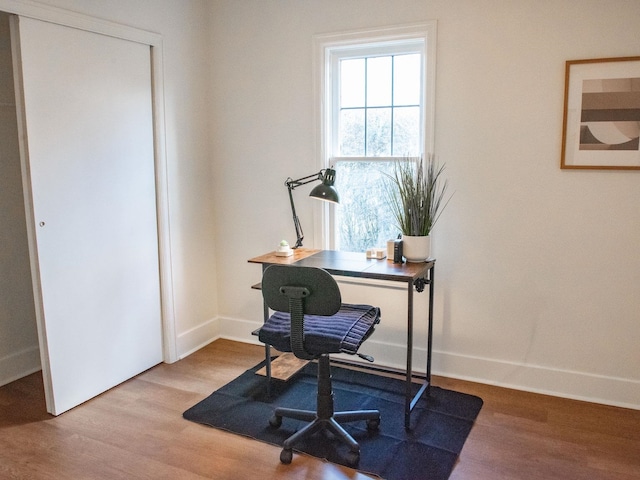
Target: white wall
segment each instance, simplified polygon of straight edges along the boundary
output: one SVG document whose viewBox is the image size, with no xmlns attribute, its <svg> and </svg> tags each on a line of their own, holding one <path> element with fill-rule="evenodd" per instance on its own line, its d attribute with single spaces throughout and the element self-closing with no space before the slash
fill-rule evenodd
<svg viewBox="0 0 640 480">
<path fill-rule="evenodd" d="M 32 291 L 25 214 L 23 199 L 15 99 L 13 84 L 11 48 L 8 16 L 0 13 L 0 386 L 40 369 L 40 363 L 33 296 Z"/>
<path fill-rule="evenodd" d="M 516 0 L 508 2 L 492 0 L 316 0 L 216 0 L 212 2 L 210 57 L 212 65 L 212 151 L 219 311 L 223 335 L 252 341 L 248 332 L 261 321 L 261 298 L 249 285 L 259 279 L 260 267 L 245 263 L 248 258 L 273 249 L 283 237 L 292 242 L 294 234 L 283 180 L 316 172 L 312 42 L 313 34 L 432 20 L 438 20 L 438 55 L 435 153 L 443 163 L 455 195 L 435 231 L 433 243 L 437 263 L 436 280 L 435 371 L 440 374 L 602 402 L 640 408 L 640 219 L 640 172 L 560 171 L 565 60 L 639 55 L 640 2 L 620 0 Z M 384 323 L 368 343 L 382 363 L 396 363 L 403 344 L 403 292 L 347 288 L 347 296 L 383 303 Z M 296 205 L 311 247 L 314 236 L 311 203 L 297 190 Z"/>
</svg>

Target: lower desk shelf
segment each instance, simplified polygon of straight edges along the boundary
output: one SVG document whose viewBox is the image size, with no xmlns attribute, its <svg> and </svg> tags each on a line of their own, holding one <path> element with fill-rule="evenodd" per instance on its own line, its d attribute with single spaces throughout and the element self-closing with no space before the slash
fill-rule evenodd
<svg viewBox="0 0 640 480">
<path fill-rule="evenodd" d="M 271 360 L 271 378 L 283 381 L 287 381 L 291 378 L 309 363 L 309 361 L 297 358 L 293 353 L 281 353 L 279 356 Z M 267 368 L 265 365 L 255 373 L 267 377 Z"/>
</svg>

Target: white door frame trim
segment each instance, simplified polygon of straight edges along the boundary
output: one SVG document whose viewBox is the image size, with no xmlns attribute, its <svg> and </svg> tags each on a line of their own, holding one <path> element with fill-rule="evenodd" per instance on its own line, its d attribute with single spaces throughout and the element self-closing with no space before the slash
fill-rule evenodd
<svg viewBox="0 0 640 480">
<path fill-rule="evenodd" d="M 154 145 L 156 187 L 156 203 L 158 227 L 159 261 L 163 342 L 163 361 L 167 363 L 178 361 L 176 336 L 170 226 L 167 159 L 166 154 L 163 48 L 163 40 L 160 34 L 151 32 L 42 4 L 29 0 L 0 0 L 0 11 L 26 17 L 149 45 L 151 54 L 153 105 Z"/>
</svg>

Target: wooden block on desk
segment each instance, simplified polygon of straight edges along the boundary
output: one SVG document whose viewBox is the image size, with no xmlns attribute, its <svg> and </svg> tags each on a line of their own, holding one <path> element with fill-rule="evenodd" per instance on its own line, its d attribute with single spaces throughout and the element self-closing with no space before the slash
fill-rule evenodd
<svg viewBox="0 0 640 480">
<path fill-rule="evenodd" d="M 287 381 L 307 364 L 309 362 L 298 358 L 292 353 L 284 353 L 271 361 L 271 377 L 280 380 Z M 255 373 L 259 375 L 266 376 L 266 367 L 263 367 Z"/>
</svg>

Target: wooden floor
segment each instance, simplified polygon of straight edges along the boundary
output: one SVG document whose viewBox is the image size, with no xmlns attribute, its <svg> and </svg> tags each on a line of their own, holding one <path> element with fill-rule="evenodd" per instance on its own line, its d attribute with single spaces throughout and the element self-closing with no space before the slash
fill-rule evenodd
<svg viewBox="0 0 640 480">
<path fill-rule="evenodd" d="M 362 479 L 370 477 L 307 456 L 295 455 L 291 466 L 280 465 L 279 448 L 184 420 L 182 412 L 263 359 L 263 348 L 220 340 L 172 365 L 163 364 L 56 418 L 46 415 L 41 377 L 35 374 L 0 388 L 0 479 L 154 479 Z M 451 480 L 543 479 L 640 480 L 640 411 L 616 408 L 522 392 L 479 384 L 437 377 L 433 384 L 483 397 L 484 405 L 451 476 Z"/>
</svg>

